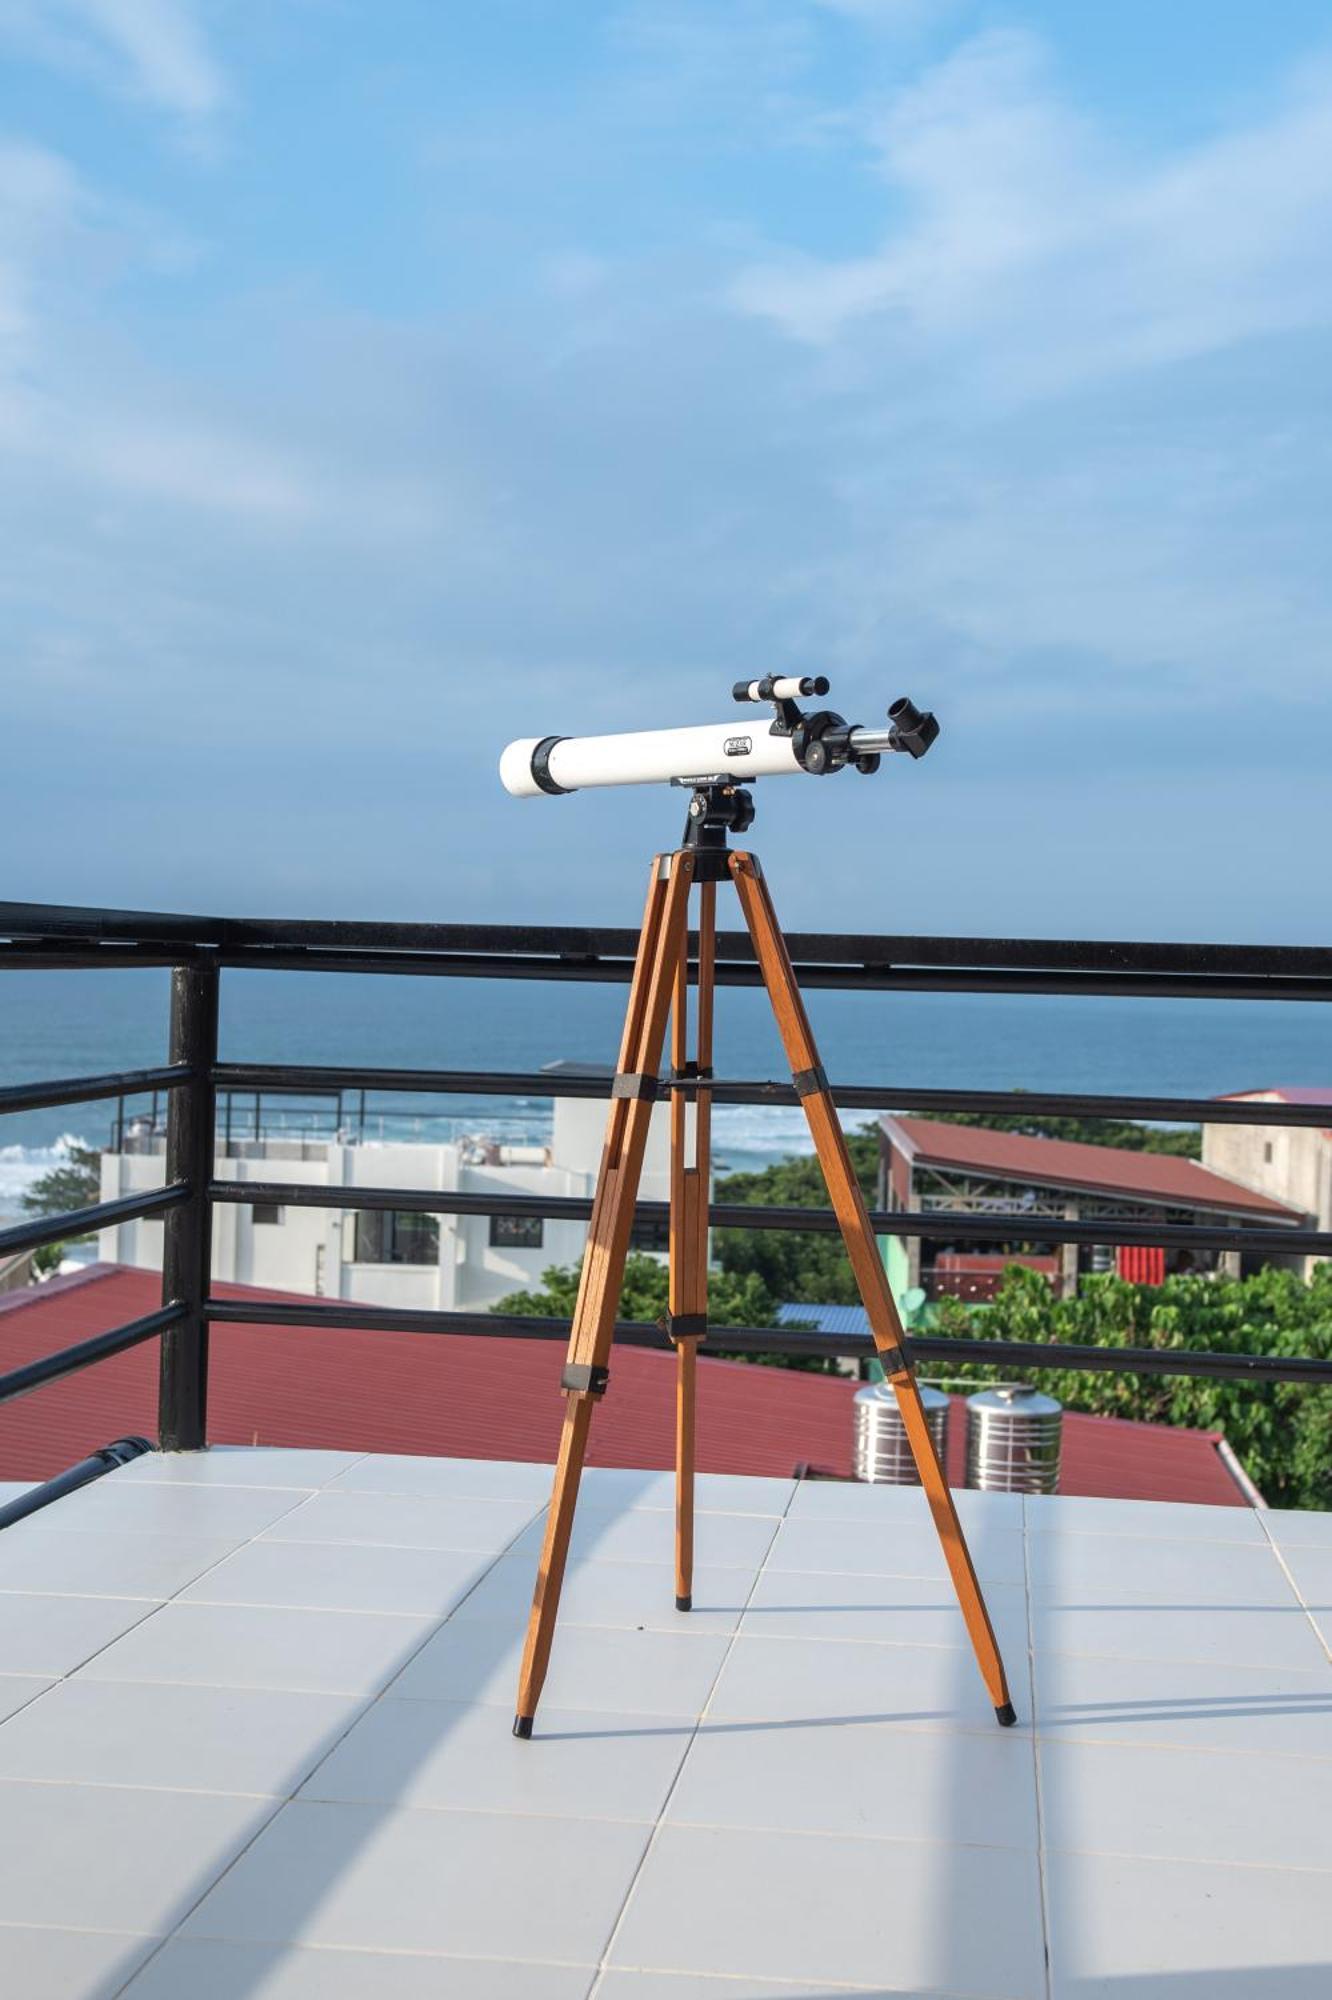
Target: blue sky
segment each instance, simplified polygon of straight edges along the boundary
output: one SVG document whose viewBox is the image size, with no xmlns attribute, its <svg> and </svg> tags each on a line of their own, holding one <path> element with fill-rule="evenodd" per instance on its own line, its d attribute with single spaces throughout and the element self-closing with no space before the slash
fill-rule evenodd
<svg viewBox="0 0 1332 2000">
<path fill-rule="evenodd" d="M 637 911 L 645 856 L 676 837 L 679 799 L 655 791 L 512 803 L 492 775 L 507 737 L 717 719 L 733 678 L 770 668 L 831 673 L 837 705 L 866 722 L 904 690 L 941 714 L 940 748 L 920 767 L 764 787 L 756 836 L 788 922 L 883 930 L 1323 941 L 1331 736 L 1328 399 L 1332 297 L 1332 24 L 1314 4 L 967 5 L 965 0 L 731 0 L 614 6 L 340 0 L 0 0 L 0 590 L 5 893 L 19 897 L 242 912 L 627 921 Z"/>
</svg>

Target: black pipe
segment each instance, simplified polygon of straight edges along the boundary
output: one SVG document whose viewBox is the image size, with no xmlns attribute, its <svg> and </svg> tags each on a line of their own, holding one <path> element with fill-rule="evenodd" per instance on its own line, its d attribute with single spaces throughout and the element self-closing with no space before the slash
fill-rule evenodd
<svg viewBox="0 0 1332 2000">
<path fill-rule="evenodd" d="M 189 1191 L 182 1182 L 170 1182 L 164 1186 L 53 1216 L 45 1216 L 0 1231 L 0 1255 L 88 1234 L 116 1223 L 166 1214 L 186 1201 Z"/>
<path fill-rule="evenodd" d="M 1332 1002 L 1332 977 L 1220 976 L 1121 974 L 1110 972 L 1044 973 L 936 970 L 876 964 L 806 962 L 797 958 L 792 967 L 803 991 L 986 993 L 1018 995 L 1191 998 L 1301 1002 Z M 555 958 L 498 953 L 446 954 L 267 949 L 259 951 L 222 947 L 217 961 L 227 969 L 284 971 L 627 984 L 633 972 L 632 958 Z M 758 989 L 764 984 L 757 965 L 738 960 L 717 963 L 714 976 L 718 987 Z"/>
<path fill-rule="evenodd" d="M 345 920 L 235 919 L 0 901 L 0 936 L 95 941 L 171 942 L 223 948 L 260 947 L 447 952 L 491 951 L 585 957 L 607 953 L 633 958 L 638 932 L 621 927 L 472 924 Z M 1332 951 L 1318 946 L 1253 946 L 1189 942 L 993 938 L 789 932 L 786 939 L 792 956 L 835 963 L 1018 968 L 1303 976 L 1332 980 Z M 717 935 L 717 957 L 754 959 L 748 933 L 724 930 Z"/>
<path fill-rule="evenodd" d="M 86 1077 L 44 1081 L 0 1088 L 0 1114 L 129 1096 L 160 1088 L 172 1088 L 185 1081 L 189 1072 L 182 1066 L 164 1065 L 156 1067 Z"/>
<path fill-rule="evenodd" d="M 7 1527 L 137 1457 L 152 1450 L 151 1442 L 141 1437 L 133 1436 L 120 1439 L 92 1454 L 48 1481 L 31 1489 L 0 1509 L 0 1529 Z"/>
<path fill-rule="evenodd" d="M 1318 1128 L 1332 1123 L 1332 1106 L 1231 1100 L 1013 1091 L 991 1091 L 834 1083 L 830 1088 L 839 1107 L 907 1114 L 956 1111 L 1031 1118 L 1058 1117 L 1186 1124 L 1209 1122 Z M 263 1090 L 266 1094 L 323 1095 L 350 1089 L 381 1092 L 589 1099 L 609 1099 L 613 1075 L 609 1063 L 603 1074 L 562 1069 L 518 1072 L 470 1071 L 281 1064 L 219 1063 L 214 1070 L 214 1084 L 227 1091 Z M 715 1103 L 753 1106 L 798 1104 L 799 1100 L 790 1082 L 716 1078 L 707 1084 Z M 675 1087 L 695 1091 L 698 1083 L 687 1081 Z"/>
<path fill-rule="evenodd" d="M 876 1234 L 934 1241 L 1065 1243 L 1249 1251 L 1298 1256 L 1332 1256 L 1332 1234 L 1280 1224 L 1230 1224 L 1174 1225 L 1150 1221 L 1076 1220 L 1012 1210 L 977 1216 L 942 1212 L 872 1210 L 869 1217 Z M 333 1209 L 489 1216 L 499 1214 L 574 1221 L 591 1219 L 592 1198 L 256 1181 L 214 1181 L 209 1188 L 210 1200 L 235 1204 L 270 1203 Z M 707 1214 L 711 1226 L 746 1230 L 776 1230 L 798 1234 L 837 1234 L 841 1226 L 831 1208 L 712 1203 Z M 634 1212 L 641 1221 L 668 1222 L 669 1202 L 638 1201 Z"/>
<path fill-rule="evenodd" d="M 216 964 L 179 966 L 173 970 L 169 1053 L 172 1064 L 188 1066 L 191 1082 L 173 1092 L 168 1109 L 166 1168 L 169 1177 L 187 1182 L 190 1196 L 168 1218 L 163 1250 L 162 1304 L 183 1306 L 182 1317 L 163 1336 L 160 1350 L 159 1437 L 162 1450 L 198 1450 L 206 1444 L 208 1332 L 204 1308 L 210 1273 L 211 1205 L 208 1195 L 214 1155 L 214 1094 L 211 1076 L 217 1057 L 219 978 Z"/>
<path fill-rule="evenodd" d="M 140 1343 L 176 1324 L 185 1315 L 183 1306 L 171 1305 L 25 1364 L 0 1376 L 0 1403 L 8 1402 L 35 1389 Z"/>
<path fill-rule="evenodd" d="M 1332 1382 L 1332 1360 L 1177 1349 L 1094 1347 L 1081 1344 L 997 1341 L 912 1335 L 907 1343 L 913 1358 L 1010 1367 L 1321 1383 Z M 449 1312 L 363 1306 L 209 1298 L 206 1311 L 214 1323 L 310 1329 L 519 1339 L 567 1342 L 571 1323 L 565 1319 L 478 1312 Z M 803 1329 L 711 1327 L 708 1344 L 719 1353 L 778 1353 L 795 1356 L 871 1358 L 876 1350 L 869 1335 L 822 1336 Z M 663 1326 L 626 1321 L 615 1326 L 615 1340 L 623 1345 L 669 1351 L 672 1345 Z"/>
<path fill-rule="evenodd" d="M 637 940 L 632 931 L 615 928 L 231 919 L 0 903 L 0 963 L 35 962 L 34 953 L 47 952 L 47 962 L 105 964 L 118 947 L 129 963 L 174 941 L 176 961 L 206 948 L 227 964 L 289 969 L 441 974 L 455 976 L 619 980 L 628 978 Z M 1148 993 L 1234 998 L 1332 999 L 1332 954 L 1323 948 L 1099 940 L 986 939 L 794 932 L 787 943 L 805 986 L 874 990 Z M 757 978 L 751 941 L 745 933 L 726 931 L 717 937 L 717 977 L 723 984 L 754 984 Z"/>
</svg>

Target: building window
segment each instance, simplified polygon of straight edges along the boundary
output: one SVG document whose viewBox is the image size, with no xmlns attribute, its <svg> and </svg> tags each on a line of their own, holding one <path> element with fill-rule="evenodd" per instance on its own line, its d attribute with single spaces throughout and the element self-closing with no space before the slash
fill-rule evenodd
<svg viewBox="0 0 1332 2000">
<path fill-rule="evenodd" d="M 1269 1165 L 1272 1161 L 1273 1155 L 1273 1144 L 1269 1141 L 1264 1143 L 1264 1163 Z"/>
<path fill-rule="evenodd" d="M 669 1221 L 665 1219 L 658 1220 L 636 1219 L 631 1229 L 629 1242 L 631 1250 L 650 1253 L 664 1254 L 669 1251 Z"/>
<path fill-rule="evenodd" d="M 274 1203 L 251 1203 L 251 1220 L 255 1226 L 275 1226 L 285 1223 L 285 1206 Z"/>
<path fill-rule="evenodd" d="M 439 1222 L 434 1216 L 409 1212 L 361 1211 L 355 1214 L 353 1261 L 357 1263 L 433 1265 L 439 1261 Z"/>
<path fill-rule="evenodd" d="M 544 1240 L 544 1223 L 542 1218 L 516 1214 L 495 1214 L 490 1217 L 489 1240 L 490 1247 L 508 1249 L 542 1249 Z"/>
</svg>

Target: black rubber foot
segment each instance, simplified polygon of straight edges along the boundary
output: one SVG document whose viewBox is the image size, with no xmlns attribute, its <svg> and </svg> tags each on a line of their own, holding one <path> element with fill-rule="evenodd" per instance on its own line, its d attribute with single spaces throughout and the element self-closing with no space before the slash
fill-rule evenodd
<svg viewBox="0 0 1332 2000">
<path fill-rule="evenodd" d="M 1001 1706 L 996 1706 L 995 1710 L 997 1721 L 1001 1727 L 1009 1727 L 1014 1726 L 1017 1720 L 1016 1712 L 1011 1701 Z"/>
<path fill-rule="evenodd" d="M 520 1715 L 515 1717 L 513 1725 L 513 1735 L 518 1738 L 526 1740 L 531 1738 L 533 1727 L 533 1717 Z"/>
<path fill-rule="evenodd" d="M 692 1595 L 677 1595 L 675 1601 L 675 1606 L 677 1611 L 684 1612 L 690 1611 L 692 1607 Z"/>
</svg>

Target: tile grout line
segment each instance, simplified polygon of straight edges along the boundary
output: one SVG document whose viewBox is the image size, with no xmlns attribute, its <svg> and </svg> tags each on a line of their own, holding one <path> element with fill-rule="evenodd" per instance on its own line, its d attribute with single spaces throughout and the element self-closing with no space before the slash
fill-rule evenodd
<svg viewBox="0 0 1332 2000">
<path fill-rule="evenodd" d="M 388 1696 L 388 1691 L 402 1676 L 425 1648 L 450 1621 L 458 1610 L 486 1579 L 497 1564 L 509 1554 L 517 1540 L 528 1531 L 539 1513 L 544 1511 L 544 1506 L 521 1526 L 492 1560 L 422 1638 L 419 1645 L 397 1665 L 391 1676 L 367 1701 L 345 1731 L 311 1767 L 300 1781 L 301 1787 L 310 1782 L 351 1732 L 381 1702 Z M 470 1707 L 471 1702 L 453 1705 Z"/>
<path fill-rule="evenodd" d="M 255 1536 L 251 1535 L 213 1563 L 207 1565 L 195 1576 L 186 1580 L 169 1597 L 149 1602 L 148 1607 L 141 1616 L 115 1635 L 96 1648 L 69 1670 L 53 1676 L 46 1687 L 1 1722 L 0 1728 L 47 1695 L 75 1678 L 104 1653 L 131 1633 L 137 1631 L 150 1622 L 151 1618 L 163 1609 L 165 1605 L 174 1602 L 183 1590 L 190 1588 L 208 1574 L 221 1562 L 229 1560 L 231 1556 L 254 1541 Z M 95 1596 L 95 1593 L 49 1593 L 57 1596 L 66 1595 L 77 1597 L 86 1596 Z M 320 1489 L 313 1489 L 304 1491 L 301 1499 L 294 1502 L 293 1506 L 300 1506 L 305 1498 L 311 1497 L 311 1491 Z M 42 1595 L 48 1593 L 26 1592 L 14 1595 Z M 109 1601 L 135 1602 L 140 1600 L 129 1599 L 116 1600 Z M 168 1487 L 175 1482 L 159 1482 Z M 127 1482 L 126 1485 L 133 1484 L 137 1486 L 140 1482 Z M 280 1514 L 277 1519 L 285 1518 L 285 1514 Z M 66 1532 L 80 1532 L 75 1529 Z"/>
<path fill-rule="evenodd" d="M 111 1993 L 108 2000 L 119 2000 L 119 1996 L 157 1959 L 168 1942 L 179 1933 L 181 1927 L 193 1912 L 230 1869 L 272 1823 L 289 1799 L 285 1800 L 278 1795 L 273 1798 L 272 1811 L 267 1814 L 222 1871 L 211 1879 L 168 1932 L 162 1935 L 154 1948 Z M 305 1489 L 300 1500 L 293 1504 L 299 1506 L 323 1488 Z M 252 1535 L 237 1546 L 242 1547 L 251 1545 L 257 1537 Z M 207 1575 L 217 1565 L 210 1565 L 200 1572 L 200 1577 Z M 173 1602 L 178 1593 L 163 1602 Z M 139 1621 L 140 1625 L 148 1623 L 146 1619 Z M 191 1582 L 197 1582 L 201 1578 L 195 1577 Z M 232 1550 L 229 1554 L 236 1554 L 237 1550 Z M 189 1587 L 181 1584 L 180 1589 Z M 155 1609 L 160 1610 L 163 1606 L 159 1605 Z M 229 1558 L 220 1558 L 223 1562 Z"/>
<path fill-rule="evenodd" d="M 1022 1529 L 1027 1630 L 1028 1685 L 1031 1706 L 1031 1740 L 1036 1818 L 1036 1858 L 1046 2000 L 1052 2000 L 1052 1961 L 1049 1922 L 1049 1898 L 1047 1881 L 1045 1825 L 1037 1705 L 1037 1682 L 1028 1525 L 1028 1495 L 1022 1495 Z"/>
<path fill-rule="evenodd" d="M 1265 1518 L 1266 1510 L 1255 1510 L 1259 1515 L 1260 1522 L 1269 1547 L 1297 1602 L 1313 1630 L 1315 1637 L 1332 1665 L 1332 1644 L 1319 1627 L 1312 1608 L 1306 1601 L 1282 1548 L 1267 1526 Z"/>
<path fill-rule="evenodd" d="M 109 1996 L 107 2000 L 119 2000 L 160 1955 L 167 1945 L 180 1935 L 183 1927 L 206 1899 L 225 1879 L 265 1832 L 270 1828 L 283 1810 L 294 1802 L 297 1791 L 315 1776 L 326 1760 L 346 1737 L 384 1696 L 386 1689 L 445 1625 L 459 1607 L 521 1535 L 527 1532 L 540 1509 L 536 1509 L 529 1520 L 524 1522 L 463 1595 L 432 1626 L 422 1637 L 419 1645 L 397 1667 L 389 1682 L 382 1686 L 362 1705 L 334 1744 L 304 1773 L 285 1797 L 275 1797 L 273 1809 L 225 1865 L 205 1886 L 168 1932 L 161 1936 L 156 1947 Z"/>
<path fill-rule="evenodd" d="M 783 1522 L 787 1519 L 791 1505 L 799 1489 L 799 1481 L 793 1481 L 782 1514 L 777 1517 L 762 1559 L 755 1569 L 745 1601 L 684 1747 L 670 1784 L 657 1812 L 653 1825 L 610 1928 L 586 2000 L 594 2000 L 610 1967 L 609 1958 L 638 1883 L 656 1844 L 666 1815 L 721 1678 L 739 1637 L 743 1619 L 759 1583 Z"/>
</svg>

